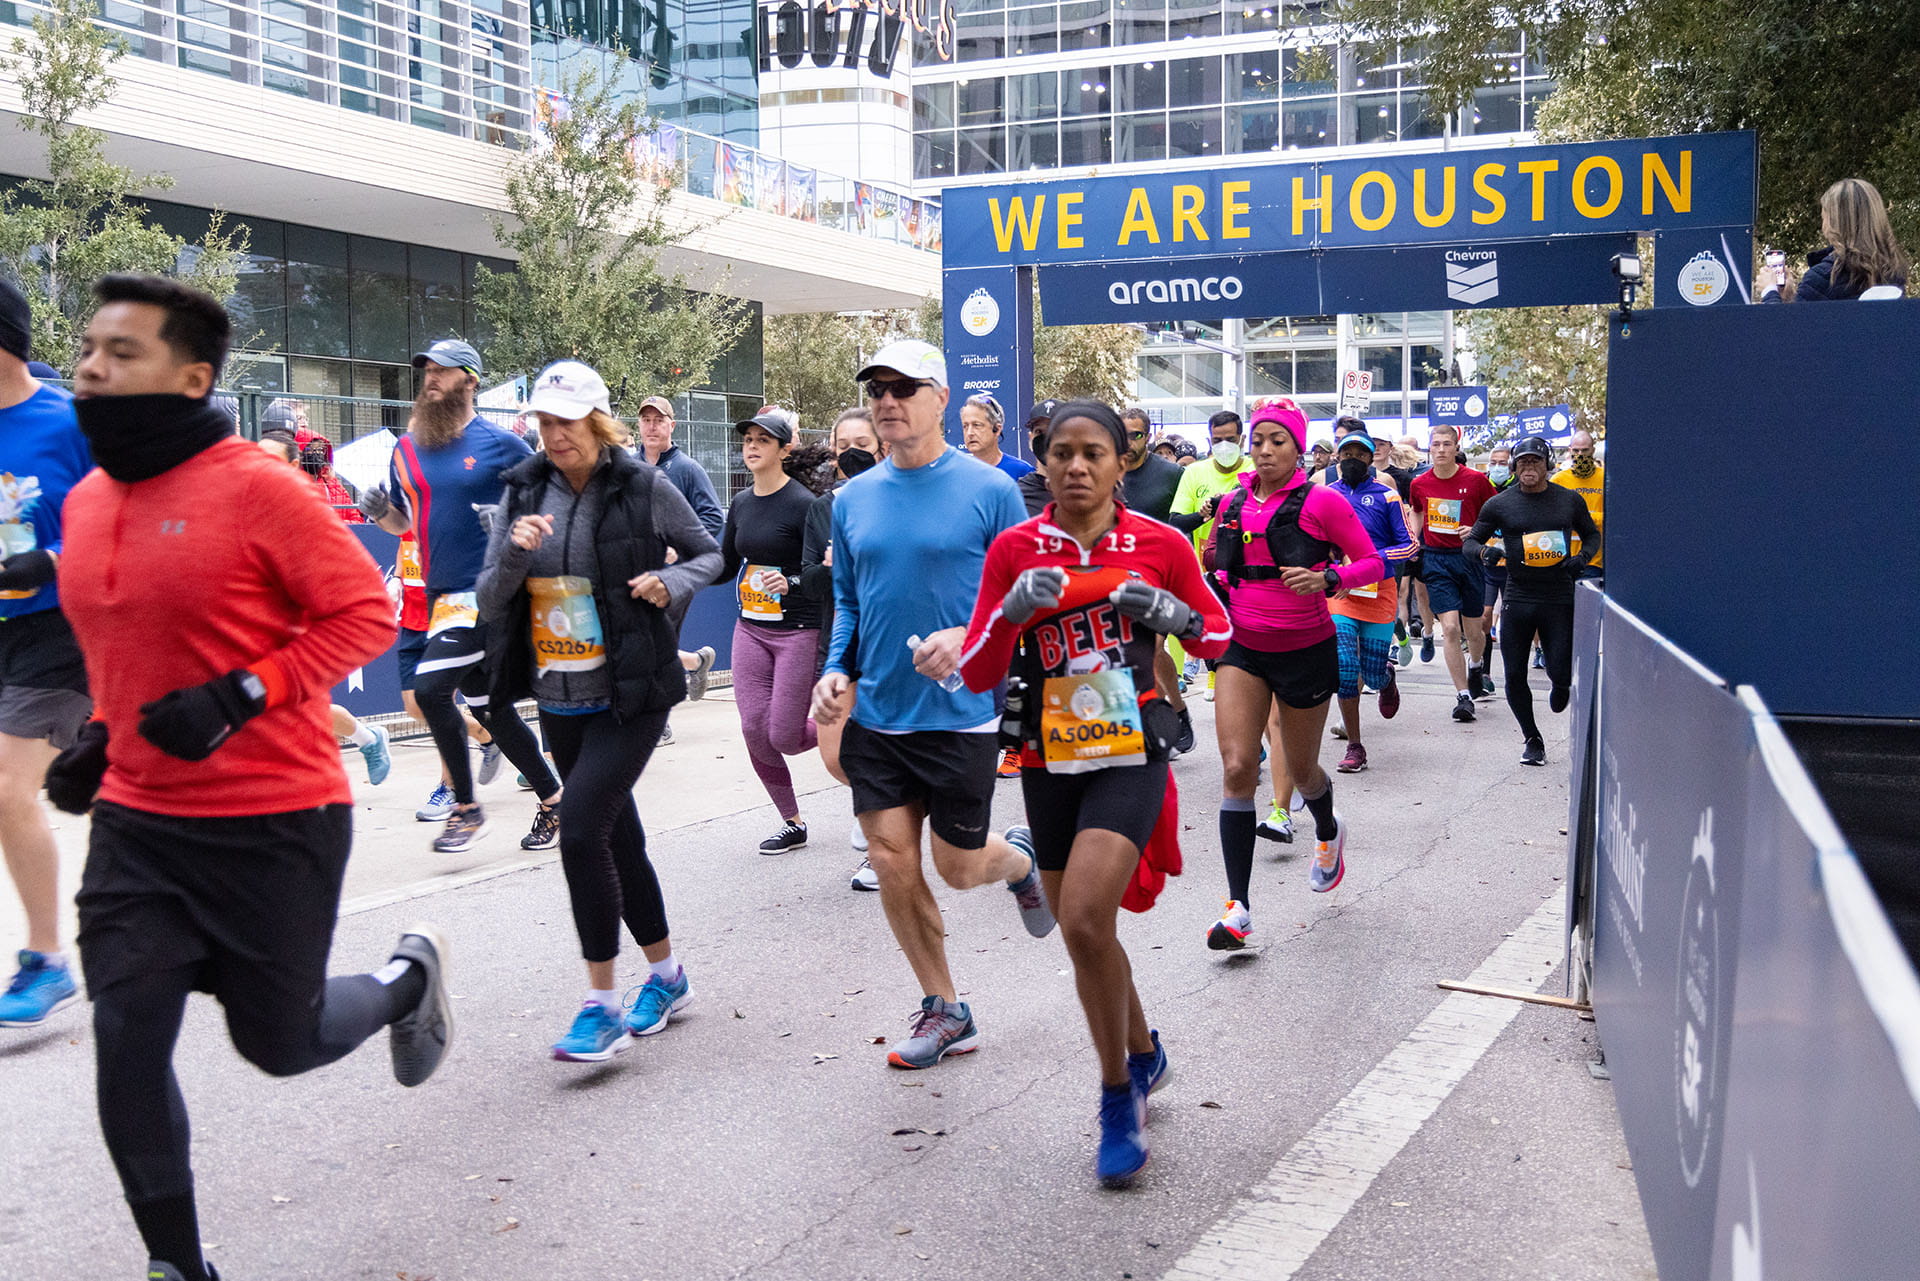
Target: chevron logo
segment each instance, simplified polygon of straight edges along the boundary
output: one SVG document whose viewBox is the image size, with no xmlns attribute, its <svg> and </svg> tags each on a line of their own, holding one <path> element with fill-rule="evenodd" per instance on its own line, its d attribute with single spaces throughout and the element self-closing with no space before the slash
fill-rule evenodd
<svg viewBox="0 0 1920 1281">
<path fill-rule="evenodd" d="M 1448 297 L 1454 301 L 1469 305 L 1482 303 L 1499 296 L 1498 262 L 1489 254 L 1488 261 L 1470 264 L 1449 262 L 1445 264 Z"/>
</svg>

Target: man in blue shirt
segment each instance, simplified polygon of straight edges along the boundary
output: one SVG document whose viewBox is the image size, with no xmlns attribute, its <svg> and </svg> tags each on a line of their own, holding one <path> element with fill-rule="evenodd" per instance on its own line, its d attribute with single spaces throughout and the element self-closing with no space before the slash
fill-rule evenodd
<svg viewBox="0 0 1920 1281">
<path fill-rule="evenodd" d="M 725 515 L 708 474 L 700 463 L 673 443 L 675 419 L 671 400 L 655 394 L 642 401 L 638 422 L 638 439 L 647 461 L 663 470 L 716 542 L 721 538 Z M 688 699 L 695 702 L 705 697 L 716 653 L 711 646 L 702 646 L 697 652 L 679 651 L 680 664 L 688 674 Z M 669 606 L 668 617 L 677 637 L 694 598 L 690 596 Z M 673 742 L 671 725 L 664 729 L 661 744 Z"/>
<path fill-rule="evenodd" d="M 1034 465 L 1002 451 L 1000 444 L 1004 426 L 1004 409 L 991 394 L 981 393 L 969 397 L 961 407 L 962 447 L 977 460 L 997 468 L 1017 482 L 1035 471 Z"/>
<path fill-rule="evenodd" d="M 27 919 L 28 934 L 19 969 L 0 1000 L 0 1027 L 34 1026 L 77 998 L 77 988 L 59 944 L 58 853 L 37 795 L 48 767 L 58 752 L 72 745 L 92 713 L 82 655 L 60 607 L 54 572 L 62 543 L 62 508 L 68 492 L 94 465 L 67 393 L 40 383 L 27 369 L 31 318 L 28 300 L 10 284 L 0 280 L 0 844 Z"/>
<path fill-rule="evenodd" d="M 1053 929 L 1026 828 L 1012 828 L 1004 838 L 989 832 L 997 749 L 995 697 L 964 690 L 956 669 L 990 542 L 1026 517 L 1014 483 L 998 469 L 977 466 L 945 441 L 941 426 L 948 393 L 945 357 L 928 343 L 904 339 L 882 348 L 860 372 L 878 436 L 891 450 L 888 458 L 839 489 L 833 510 L 835 616 L 829 654 L 814 696 L 815 722 L 831 725 L 842 719 L 858 671 L 857 700 L 839 752 L 889 923 L 925 994 L 910 1038 L 890 1051 L 888 1063 L 905 1069 L 932 1067 L 945 1055 L 977 1049 L 978 1032 L 968 1005 L 959 1001 L 946 956 L 943 920 L 921 866 L 921 829 L 930 827 L 934 864 L 947 884 L 959 890 L 1001 881 L 1015 894 L 1028 933 L 1040 938 Z"/>
<path fill-rule="evenodd" d="M 503 753 L 532 784 L 541 804 L 522 849 L 548 849 L 557 845 L 559 786 L 529 729 L 514 709 L 487 707 L 486 629 L 478 624 L 475 588 L 485 556 L 487 537 L 474 508 L 499 503 L 504 489 L 503 472 L 533 452 L 518 437 L 475 415 L 473 403 L 481 369 L 479 354 L 464 341 L 443 338 L 413 358 L 422 380 L 407 433 L 394 446 L 387 489 L 363 492 L 360 510 L 390 533 L 413 532 L 429 602 L 427 638 L 416 669 L 415 698 L 442 758 L 454 806 L 433 846 L 437 852 L 463 852 L 488 829 L 483 809 L 476 801 L 465 726 L 453 699 L 457 691 Z"/>
</svg>

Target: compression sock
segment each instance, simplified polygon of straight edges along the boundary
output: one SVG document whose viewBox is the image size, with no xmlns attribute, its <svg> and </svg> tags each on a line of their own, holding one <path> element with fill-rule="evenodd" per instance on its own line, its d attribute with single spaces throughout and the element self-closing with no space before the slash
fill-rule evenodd
<svg viewBox="0 0 1920 1281">
<path fill-rule="evenodd" d="M 1314 817 L 1316 839 L 1320 841 L 1331 841 L 1339 834 L 1334 812 L 1332 780 L 1323 774 L 1322 789 L 1318 795 L 1309 795 L 1302 789 L 1300 793 L 1304 804 Z"/>
<path fill-rule="evenodd" d="M 190 1193 L 128 1204 L 150 1258 L 172 1265 L 185 1281 L 209 1281 L 201 1249 L 194 1198 Z"/>
<path fill-rule="evenodd" d="M 1255 812 L 1253 798 L 1225 797 L 1222 801 L 1219 813 L 1219 830 L 1229 889 L 1229 897 L 1249 906 L 1249 898 L 1255 836 Z"/>
</svg>

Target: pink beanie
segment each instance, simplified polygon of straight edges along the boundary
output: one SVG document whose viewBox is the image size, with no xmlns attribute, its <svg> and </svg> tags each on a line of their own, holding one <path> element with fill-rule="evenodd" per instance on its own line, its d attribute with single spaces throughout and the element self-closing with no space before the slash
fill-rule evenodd
<svg viewBox="0 0 1920 1281">
<path fill-rule="evenodd" d="M 1278 423 L 1286 428 L 1294 438 L 1298 449 L 1304 452 L 1306 448 L 1307 416 L 1292 398 L 1281 397 L 1264 401 L 1255 408 L 1250 423 L 1250 428 L 1266 422 Z"/>
</svg>

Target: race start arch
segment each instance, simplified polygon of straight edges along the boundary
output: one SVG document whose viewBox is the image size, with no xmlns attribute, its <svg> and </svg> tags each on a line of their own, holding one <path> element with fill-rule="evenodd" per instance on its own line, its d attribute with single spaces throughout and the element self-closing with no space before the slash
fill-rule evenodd
<svg viewBox="0 0 1920 1281">
<path fill-rule="evenodd" d="M 1751 131 L 1650 139 L 1451 150 L 953 188 L 945 191 L 944 334 L 950 381 L 949 432 L 958 433 L 958 406 L 971 394 L 991 392 L 1014 416 L 1036 399 L 1032 360 L 1032 278 L 1037 271 L 1042 311 L 1049 324 L 1081 324 L 1528 306 L 1613 302 L 1620 296 L 1610 261 L 1648 233 L 1657 241 L 1652 306 L 1745 302 L 1755 208 L 1756 142 Z"/>
</svg>

